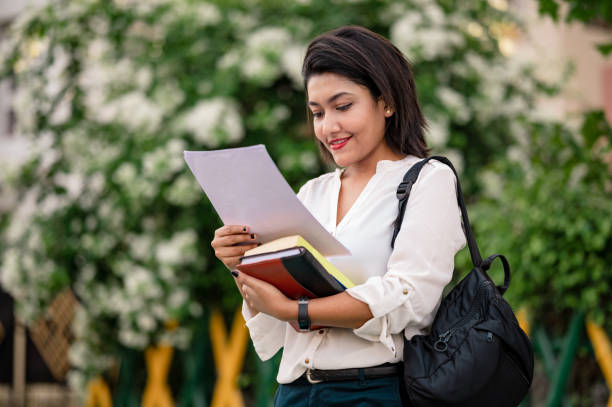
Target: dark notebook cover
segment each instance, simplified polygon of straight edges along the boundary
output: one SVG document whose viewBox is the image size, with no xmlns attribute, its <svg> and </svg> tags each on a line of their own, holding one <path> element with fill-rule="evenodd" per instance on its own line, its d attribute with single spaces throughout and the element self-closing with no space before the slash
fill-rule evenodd
<svg viewBox="0 0 612 407">
<path fill-rule="evenodd" d="M 290 298 L 296 299 L 304 295 L 310 298 L 330 296 L 344 291 L 345 287 L 330 274 L 325 269 L 307 249 L 298 246 L 299 254 L 284 257 L 276 259 L 270 259 L 255 263 L 238 265 L 237 269 L 247 274 L 272 284 Z"/>
</svg>

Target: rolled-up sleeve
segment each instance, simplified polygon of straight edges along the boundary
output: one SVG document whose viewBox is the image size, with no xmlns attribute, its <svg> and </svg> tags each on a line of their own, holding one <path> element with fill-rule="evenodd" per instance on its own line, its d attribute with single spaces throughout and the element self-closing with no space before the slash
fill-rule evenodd
<svg viewBox="0 0 612 407">
<path fill-rule="evenodd" d="M 408 338 L 421 332 L 431 324 L 441 300 L 443 289 L 451 280 L 454 267 L 454 256 L 465 244 L 465 238 L 462 227 L 461 216 L 456 196 L 456 179 L 451 169 L 445 165 L 437 162 L 431 162 L 426 164 L 412 190 L 407 205 L 401 229 L 396 239 L 394 249 L 387 264 L 387 272 L 382 276 L 371 277 L 364 283 L 346 290 L 351 296 L 368 304 L 374 317 L 353 332 L 360 337 L 372 341 L 381 341 L 392 353 L 394 348 L 391 335 L 400 333 L 405 329 Z"/>
<path fill-rule="evenodd" d="M 284 342 L 287 323 L 260 312 L 256 315 L 252 316 L 246 304 L 243 301 L 242 313 L 256 352 L 262 361 L 269 359 L 277 353 L 283 345 Z"/>
</svg>

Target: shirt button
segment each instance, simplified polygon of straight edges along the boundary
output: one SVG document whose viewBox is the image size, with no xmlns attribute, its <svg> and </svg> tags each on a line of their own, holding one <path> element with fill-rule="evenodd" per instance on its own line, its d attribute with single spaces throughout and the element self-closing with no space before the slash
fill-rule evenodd
<svg viewBox="0 0 612 407">
<path fill-rule="evenodd" d="M 408 293 L 408 289 L 404 288 L 403 293 L 405 295 L 409 294 Z"/>
<path fill-rule="evenodd" d="M 305 364 L 309 364 L 310 361 L 309 358 L 306 358 L 305 360 Z"/>
</svg>

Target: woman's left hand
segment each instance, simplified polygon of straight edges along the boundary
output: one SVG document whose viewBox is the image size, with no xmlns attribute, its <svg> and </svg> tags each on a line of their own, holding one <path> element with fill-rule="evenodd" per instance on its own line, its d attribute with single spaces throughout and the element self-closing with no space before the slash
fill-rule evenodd
<svg viewBox="0 0 612 407">
<path fill-rule="evenodd" d="M 235 277 L 243 295 L 244 300 L 246 301 L 248 306 L 255 310 L 269 315 L 284 321 L 289 321 L 297 318 L 297 302 L 290 299 L 274 286 L 264 281 L 255 278 L 239 271 L 239 275 Z"/>
</svg>

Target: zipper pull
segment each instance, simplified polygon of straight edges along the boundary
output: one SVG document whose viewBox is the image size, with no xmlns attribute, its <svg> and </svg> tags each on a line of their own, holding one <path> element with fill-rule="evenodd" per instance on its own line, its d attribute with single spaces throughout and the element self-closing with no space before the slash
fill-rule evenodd
<svg viewBox="0 0 612 407">
<path fill-rule="evenodd" d="M 452 334 L 450 329 L 438 336 L 438 340 L 434 343 L 434 349 L 437 351 L 441 352 L 445 352 L 448 348 L 448 347 L 447 343 L 450 338 L 451 334 Z"/>
</svg>

